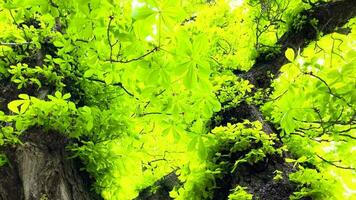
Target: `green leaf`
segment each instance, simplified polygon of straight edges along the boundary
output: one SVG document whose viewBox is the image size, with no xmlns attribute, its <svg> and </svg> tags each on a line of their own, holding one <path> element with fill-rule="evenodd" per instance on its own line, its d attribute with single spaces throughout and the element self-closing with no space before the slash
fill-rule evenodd
<svg viewBox="0 0 356 200">
<path fill-rule="evenodd" d="M 295 58 L 295 54 L 293 49 L 289 48 L 285 51 L 285 55 L 287 59 L 291 62 L 293 62 Z"/>
<path fill-rule="evenodd" d="M 193 68 L 194 67 L 189 67 L 189 68 L 184 78 L 184 85 L 185 85 L 187 89 L 191 89 L 194 88 L 195 85 L 197 80 L 195 72 Z"/>
<path fill-rule="evenodd" d="M 146 19 L 151 16 L 155 14 L 156 14 L 156 12 L 150 8 L 147 7 L 147 5 L 140 7 L 134 9 L 132 13 L 132 18 L 136 20 L 145 19 Z"/>
<path fill-rule="evenodd" d="M 166 136 L 170 133 L 172 128 L 170 127 L 167 128 L 162 131 L 162 136 Z"/>
<path fill-rule="evenodd" d="M 91 120 L 90 118 L 87 122 L 86 126 L 86 130 L 89 131 L 91 131 L 94 125 L 93 122 L 92 118 Z"/>
<path fill-rule="evenodd" d="M 180 134 L 176 128 L 172 128 L 172 131 L 175 144 L 176 143 L 180 140 L 181 136 Z"/>
<path fill-rule="evenodd" d="M 289 158 L 285 158 L 285 161 L 288 163 L 292 163 L 296 162 L 296 160 Z"/>
<path fill-rule="evenodd" d="M 65 100 L 70 98 L 71 96 L 71 94 L 69 93 L 65 93 L 67 94 L 63 95 L 63 99 Z"/>
<path fill-rule="evenodd" d="M 82 110 L 81 113 L 83 114 L 83 118 L 85 118 L 86 122 L 86 123 L 85 127 L 87 131 L 91 131 L 94 125 L 94 119 L 93 117 L 91 108 L 87 106 L 85 106 L 80 109 Z"/>
<path fill-rule="evenodd" d="M 5 119 L 5 113 L 4 112 L 0 110 L 0 121 L 6 120 Z"/>
<path fill-rule="evenodd" d="M 110 74 L 108 74 L 105 78 L 104 80 L 107 85 L 108 85 L 112 84 L 113 80 L 113 76 Z"/>
<path fill-rule="evenodd" d="M 92 69 L 90 69 L 86 71 L 85 72 L 83 76 L 86 78 L 89 78 L 90 77 L 94 74 L 96 70 Z"/>
<path fill-rule="evenodd" d="M 189 143 L 188 146 L 188 150 L 191 151 L 195 150 L 196 146 L 197 146 L 198 136 L 193 136 L 193 137 Z"/>
<path fill-rule="evenodd" d="M 20 93 L 19 98 L 26 100 L 29 100 L 30 96 L 29 98 L 29 95 L 25 94 L 21 94 Z"/>
<path fill-rule="evenodd" d="M 42 85 L 40 81 L 36 78 L 30 78 L 31 82 L 37 84 L 38 88 L 42 87 Z"/>
<path fill-rule="evenodd" d="M 303 156 L 297 159 L 297 161 L 298 163 L 302 163 L 307 161 L 307 157 L 305 156 Z"/>
<path fill-rule="evenodd" d="M 13 100 L 15 101 L 11 101 L 8 105 L 8 109 L 13 112 L 17 114 L 20 114 L 19 108 L 18 107 L 24 103 L 24 100 Z"/>
<path fill-rule="evenodd" d="M 57 47 L 64 47 L 65 45 L 64 46 L 63 42 L 57 40 L 52 43 Z"/>
<path fill-rule="evenodd" d="M 61 92 L 57 91 L 55 93 L 55 97 L 59 99 L 62 99 L 62 95 Z"/>
<path fill-rule="evenodd" d="M 280 120 L 280 122 L 281 126 L 287 134 L 292 133 L 295 129 L 296 125 L 293 119 L 292 111 L 287 111 L 284 113 L 283 114 Z"/>
<path fill-rule="evenodd" d="M 30 104 L 30 101 L 26 100 L 28 101 L 24 101 L 24 103 L 22 104 L 20 108 L 20 112 L 21 114 L 25 113 L 28 108 Z"/>
<path fill-rule="evenodd" d="M 201 159 L 204 160 L 206 159 L 208 154 L 207 149 L 205 145 L 203 140 L 200 138 L 198 140 L 198 154 Z"/>
</svg>

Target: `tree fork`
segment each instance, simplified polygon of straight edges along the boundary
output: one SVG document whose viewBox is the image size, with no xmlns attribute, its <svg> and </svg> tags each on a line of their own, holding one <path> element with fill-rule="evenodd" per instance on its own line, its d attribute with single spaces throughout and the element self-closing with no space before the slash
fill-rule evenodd
<svg viewBox="0 0 356 200">
<path fill-rule="evenodd" d="M 284 55 L 285 50 L 288 48 L 292 48 L 296 51 L 301 50 L 308 45 L 311 41 L 315 41 L 318 37 L 318 33 L 322 32 L 325 35 L 338 30 L 334 29 L 340 28 L 346 24 L 352 17 L 356 16 L 356 1 L 352 0 L 344 0 L 326 3 L 319 4 L 309 10 L 302 11 L 300 15 L 306 16 L 307 20 L 299 30 L 290 30 L 281 37 L 276 44 L 281 46 L 280 53 L 273 57 L 275 58 L 269 60 L 265 58 L 265 55 L 261 55 L 256 59 L 256 63 L 247 73 L 235 71 L 236 75 L 248 80 L 257 88 L 268 88 L 270 85 L 272 80 L 268 74 L 278 75 L 280 67 L 288 62 Z M 310 21 L 314 19 L 318 21 L 316 27 L 313 27 Z"/>
</svg>

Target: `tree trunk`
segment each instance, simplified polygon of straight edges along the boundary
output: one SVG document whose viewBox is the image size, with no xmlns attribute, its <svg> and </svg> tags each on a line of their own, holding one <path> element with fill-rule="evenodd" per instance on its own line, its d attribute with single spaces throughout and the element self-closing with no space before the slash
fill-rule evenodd
<svg viewBox="0 0 356 200">
<path fill-rule="evenodd" d="M 0 173 L 1 177 L 0 184 L 0 200 L 7 200 L 80 200 L 97 199 L 93 193 L 88 190 L 90 183 L 89 178 L 84 173 L 79 171 L 78 162 L 72 159 L 67 158 L 71 155 L 65 148 L 69 141 L 63 136 L 55 132 L 45 133 L 38 129 L 32 129 L 30 134 L 25 134 L 23 140 L 23 144 L 15 147 L 7 147 L 5 150 L 9 160 L 8 166 L 0 168 Z"/>
</svg>

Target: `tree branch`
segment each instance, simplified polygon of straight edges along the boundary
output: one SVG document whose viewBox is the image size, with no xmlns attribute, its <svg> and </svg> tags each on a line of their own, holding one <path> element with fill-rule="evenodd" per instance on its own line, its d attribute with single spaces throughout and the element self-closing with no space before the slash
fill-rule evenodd
<svg viewBox="0 0 356 200">
<path fill-rule="evenodd" d="M 18 46 L 32 44 L 32 42 L 24 42 L 20 43 L 8 42 L 0 42 L 0 46 Z"/>
<path fill-rule="evenodd" d="M 130 96 L 134 97 L 133 93 L 129 92 L 123 85 L 120 81 L 119 83 L 115 83 L 110 85 L 121 87 L 119 88 L 122 88 L 125 92 L 126 93 Z M 106 84 L 106 82 L 102 80 L 90 77 L 91 78 L 84 78 L 90 81 L 98 82 L 101 83 Z"/>
<path fill-rule="evenodd" d="M 128 63 L 140 60 L 153 53 L 159 50 L 159 47 L 155 47 L 146 53 L 138 57 L 126 60 L 113 60 L 110 58 L 109 60 L 105 60 L 107 61 L 119 63 Z"/>
<path fill-rule="evenodd" d="M 305 73 L 303 74 L 309 75 L 313 77 L 318 79 L 319 80 L 327 87 L 329 94 L 341 100 L 348 106 L 351 108 L 353 108 L 353 106 L 348 102 L 341 96 L 340 96 L 332 91 L 330 87 L 327 82 L 320 77 L 316 75 L 311 72 L 307 72 L 309 73 Z"/>
<path fill-rule="evenodd" d="M 292 47 L 297 50 L 302 49 L 308 45 L 310 41 L 317 39 L 317 32 L 322 32 L 325 34 L 333 33 L 337 27 L 341 27 L 347 23 L 352 17 L 356 16 L 356 0 L 343 0 L 334 2 L 322 3 L 315 5 L 312 9 L 303 11 L 301 14 L 310 20 L 314 19 L 318 20 L 318 24 L 316 25 L 317 31 L 315 27 L 311 27 L 310 22 L 305 24 L 300 30 L 291 30 L 283 35 L 276 44 L 281 46 L 281 52 L 272 59 L 266 59 L 265 55 L 261 55 L 256 59 L 256 63 L 254 65 L 247 73 L 239 71 L 235 71 L 234 73 L 239 76 L 250 81 L 257 88 L 265 88 L 270 87 L 272 79 L 268 74 L 278 75 L 280 67 L 288 62 L 284 54 L 285 50 L 289 47 Z"/>
<path fill-rule="evenodd" d="M 109 44 L 110 50 L 110 56 L 109 61 L 112 62 L 114 61 L 112 61 L 113 47 L 118 43 L 118 39 L 113 45 L 110 38 L 110 27 L 112 22 L 114 18 L 115 17 L 111 15 L 110 17 L 109 15 L 109 22 L 107 28 L 107 39 Z"/>
<path fill-rule="evenodd" d="M 356 169 L 352 167 L 348 167 L 342 166 L 336 164 L 332 161 L 327 160 L 319 155 L 317 154 L 315 155 L 323 161 L 338 168 L 343 169 L 352 170 L 356 170 Z"/>
</svg>

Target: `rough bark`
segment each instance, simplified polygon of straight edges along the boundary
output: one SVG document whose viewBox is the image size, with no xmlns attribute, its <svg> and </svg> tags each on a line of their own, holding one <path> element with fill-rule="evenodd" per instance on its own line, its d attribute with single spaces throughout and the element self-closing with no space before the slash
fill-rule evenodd
<svg viewBox="0 0 356 200">
<path fill-rule="evenodd" d="M 169 192 L 176 186 L 180 184 L 181 184 L 179 180 L 177 174 L 176 176 L 175 172 L 171 172 L 160 180 L 155 183 L 154 186 L 159 188 L 157 190 L 153 192 L 151 191 L 151 187 L 147 188 L 142 191 L 141 190 L 140 196 L 135 199 L 136 200 L 162 200 L 173 199 L 169 197 Z"/>
<path fill-rule="evenodd" d="M 47 199 L 60 200 L 81 200 L 96 199 L 96 196 L 88 190 L 90 182 L 84 173 L 79 171 L 78 165 L 78 161 L 67 158 L 71 155 L 65 148 L 69 141 L 63 136 L 54 132 L 44 132 L 39 129 L 32 129 L 29 133 L 24 135 L 23 139 L 23 144 L 12 147 L 6 147 L 5 150 L 10 162 L 7 167 L 1 168 L 0 173 L 2 177 L 0 181 L 0 199 L 5 200 L 43 200 Z"/>
<path fill-rule="evenodd" d="M 300 14 L 306 16 L 306 20 L 303 25 L 302 28 L 297 30 L 293 28 L 281 37 L 277 44 L 281 46 L 281 52 L 270 59 L 266 59 L 266 55 L 260 55 L 256 60 L 256 64 L 247 72 L 236 71 L 235 74 L 249 81 L 258 88 L 265 88 L 269 87 L 272 80 L 268 74 L 278 75 L 280 69 L 287 61 L 284 55 L 285 50 L 288 48 L 292 48 L 296 51 L 305 47 L 312 41 L 316 40 L 318 36 L 318 33 L 328 34 L 336 31 L 347 32 L 347 30 L 339 29 L 348 22 L 351 18 L 356 16 L 356 0 L 342 0 L 329 3 L 324 3 L 316 6 L 309 10 L 304 11 Z M 318 20 L 316 28 L 312 26 L 311 20 L 316 19 Z"/>
<path fill-rule="evenodd" d="M 23 144 L 0 147 L 0 153 L 5 153 L 9 162 L 4 166 L 0 167 L 0 200 L 77 200 L 100 199 L 94 192 L 89 190 L 93 181 L 86 172 L 80 170 L 83 165 L 79 159 L 69 159 L 71 153 L 65 147 L 71 142 L 64 136 L 58 133 L 51 131 L 45 131 L 40 127 L 30 129 L 20 137 Z M 9 113 L 7 106 L 8 103 L 18 98 L 18 94 L 25 93 L 43 99 L 48 92 L 48 89 L 37 90 L 30 87 L 19 89 L 8 80 L 2 79 L 0 83 L 0 110 Z M 54 53 L 53 45 L 45 43 L 40 51 L 31 60 L 23 61 L 35 65 L 42 65 L 43 55 Z"/>
</svg>

